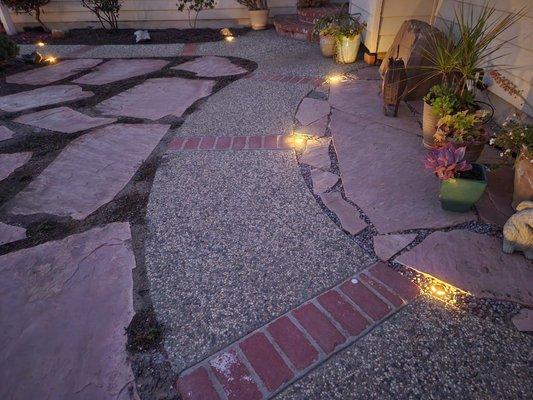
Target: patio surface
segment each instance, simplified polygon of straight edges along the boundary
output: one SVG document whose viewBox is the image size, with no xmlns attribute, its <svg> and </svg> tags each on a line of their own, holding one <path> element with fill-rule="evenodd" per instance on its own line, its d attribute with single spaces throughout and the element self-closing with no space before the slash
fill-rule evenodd
<svg viewBox="0 0 533 400">
<path fill-rule="evenodd" d="M 410 398 L 439 399 L 471 398 L 528 399 L 533 385 L 531 370 L 532 337 L 515 329 L 510 319 L 523 307 L 533 307 L 533 266 L 520 254 L 501 254 L 501 224 L 508 212 L 500 185 L 492 184 L 478 211 L 460 214 L 442 211 L 437 199 L 438 181 L 424 169 L 417 104 L 402 104 L 398 119 L 382 116 L 377 68 L 360 63 L 341 67 L 320 56 L 317 46 L 279 37 L 270 29 L 241 36 L 235 41 L 184 45 L 92 46 L 57 46 L 47 49 L 70 60 L 7 78 L 8 91 L 0 94 L 0 340 L 5 344 L 0 354 L 0 398 L 139 399 L 165 398 L 202 399 L 387 399 Z M 417 286 L 422 271 L 471 293 L 455 305 L 435 300 Z M 348 80 L 337 84 L 322 83 L 331 72 L 347 72 Z M 527 308 L 522 310 L 519 326 L 527 327 Z M 295 141 L 293 130 L 311 136 Z M 492 180 L 497 183 L 504 174 L 495 170 Z"/>
</svg>

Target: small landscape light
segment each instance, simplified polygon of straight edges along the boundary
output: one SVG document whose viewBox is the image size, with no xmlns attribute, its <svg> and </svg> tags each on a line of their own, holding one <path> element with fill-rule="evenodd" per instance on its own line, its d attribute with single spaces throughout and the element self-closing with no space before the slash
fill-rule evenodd
<svg viewBox="0 0 533 400">
<path fill-rule="evenodd" d="M 38 41 L 35 45 L 38 47 L 42 47 L 47 46 L 45 45 L 47 44 L 42 41 Z"/>
<path fill-rule="evenodd" d="M 445 296 L 447 292 L 445 288 L 442 284 L 437 284 L 439 283 L 435 284 L 432 284 L 430 288 L 432 294 L 438 297 L 443 297 Z"/>
<path fill-rule="evenodd" d="M 333 75 L 329 75 L 326 79 L 329 84 L 337 84 L 342 82 L 346 79 L 345 78 L 343 75 L 337 74 L 331 74 Z"/>
<path fill-rule="evenodd" d="M 55 64 L 57 62 L 57 58 L 53 56 L 49 56 L 45 58 L 44 61 L 50 64 Z"/>
<path fill-rule="evenodd" d="M 226 36 L 224 39 L 228 42 L 233 42 L 235 39 L 235 37 L 233 36 Z"/>
</svg>

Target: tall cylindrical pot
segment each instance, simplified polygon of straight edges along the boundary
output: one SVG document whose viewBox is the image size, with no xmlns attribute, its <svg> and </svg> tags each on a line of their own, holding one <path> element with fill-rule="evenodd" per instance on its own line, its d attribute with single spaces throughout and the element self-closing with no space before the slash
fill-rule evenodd
<svg viewBox="0 0 533 400">
<path fill-rule="evenodd" d="M 512 205 L 514 209 L 520 202 L 528 200 L 533 201 L 533 159 L 528 158 L 525 151 L 521 151 L 515 162 L 515 169 L 514 188 Z"/>
<path fill-rule="evenodd" d="M 266 29 L 268 21 L 268 16 L 269 12 L 268 8 L 263 10 L 249 10 L 249 13 L 251 22 L 251 26 L 253 30 L 261 30 Z"/>
<path fill-rule="evenodd" d="M 356 60 L 360 45 L 360 34 L 352 37 L 342 37 L 338 40 L 337 45 L 337 62 L 346 64 L 355 62 Z"/>
<path fill-rule="evenodd" d="M 320 39 L 320 48 L 323 56 L 326 57 L 333 57 L 335 53 L 335 40 L 334 36 L 330 35 L 326 35 L 322 36 L 321 34 L 319 41 Z"/>
</svg>

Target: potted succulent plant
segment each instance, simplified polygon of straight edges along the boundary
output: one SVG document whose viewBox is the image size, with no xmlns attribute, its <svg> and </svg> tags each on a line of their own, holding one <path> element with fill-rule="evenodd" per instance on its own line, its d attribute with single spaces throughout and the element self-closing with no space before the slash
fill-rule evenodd
<svg viewBox="0 0 533 400">
<path fill-rule="evenodd" d="M 424 96 L 423 117 L 422 123 L 423 127 L 423 146 L 428 149 L 431 149 L 435 148 L 434 137 L 439 119 L 454 112 L 458 106 L 458 98 L 454 91 L 449 85 L 444 84 L 440 84 L 432 87 L 428 93 Z"/>
<path fill-rule="evenodd" d="M 268 7 L 267 0 L 237 0 L 238 3 L 247 7 L 249 11 L 251 26 L 253 30 L 261 30 L 266 29 L 268 21 L 268 17 L 269 11 Z"/>
<path fill-rule="evenodd" d="M 451 143 L 448 143 L 444 146 L 430 151 L 426 158 L 425 163 L 426 168 L 432 170 L 441 181 L 440 191 L 439 196 L 442 208 L 449 211 L 460 212 L 467 212 L 480 199 L 483 194 L 487 184 L 485 169 L 482 165 L 476 164 L 471 164 L 464 160 L 466 148 L 464 146 L 457 148 Z"/>
<path fill-rule="evenodd" d="M 513 200 L 512 204 L 514 208 L 523 201 L 529 200 L 533 200 L 533 125 L 529 124 L 524 124 L 512 119 L 504 123 L 501 131 L 496 134 L 489 142 L 503 151 L 499 154 L 503 157 L 516 157 L 514 165 L 515 172 Z"/>
<path fill-rule="evenodd" d="M 437 147 L 441 147 L 447 143 L 451 143 L 457 146 L 466 146 L 465 160 L 469 162 L 475 162 L 480 155 L 485 145 L 489 139 L 489 135 L 482 125 L 487 112 L 483 110 L 473 112 L 466 110 L 449 115 L 446 115 L 439 120 L 437 124 L 437 130 L 434 136 L 434 142 Z"/>
<path fill-rule="evenodd" d="M 336 17 L 333 31 L 336 41 L 335 49 L 337 62 L 342 63 L 352 63 L 356 60 L 360 45 L 361 39 L 361 33 L 366 29 L 366 23 L 360 20 L 360 14 L 353 14 L 353 15 L 345 13 L 346 14 L 341 14 Z"/>
<path fill-rule="evenodd" d="M 332 15 L 328 15 L 320 18 L 316 21 L 314 29 L 314 33 L 319 36 L 319 41 L 321 52 L 324 57 L 333 57 L 335 54 L 335 24 L 336 16 Z"/>
</svg>

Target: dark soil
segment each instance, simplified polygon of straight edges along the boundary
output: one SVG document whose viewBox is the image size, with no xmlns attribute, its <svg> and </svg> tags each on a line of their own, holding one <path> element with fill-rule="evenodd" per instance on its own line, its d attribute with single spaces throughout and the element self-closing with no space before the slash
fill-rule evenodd
<svg viewBox="0 0 533 400">
<path fill-rule="evenodd" d="M 33 31 L 23 32 L 9 38 L 19 44 L 33 44 L 40 41 L 50 44 L 59 45 L 91 45 L 124 44 L 135 44 L 135 39 L 134 32 L 138 29 L 120 29 L 114 32 L 110 32 L 103 29 L 93 29 L 86 28 L 82 29 L 73 29 L 67 32 L 66 36 L 59 38 L 52 38 L 51 34 Z M 219 29 L 202 28 L 200 29 L 158 29 L 148 30 L 151 37 L 150 41 L 145 43 L 156 44 L 189 43 L 217 42 L 224 39 Z M 235 36 L 240 36 L 249 32 L 250 28 L 230 28 Z"/>
</svg>

